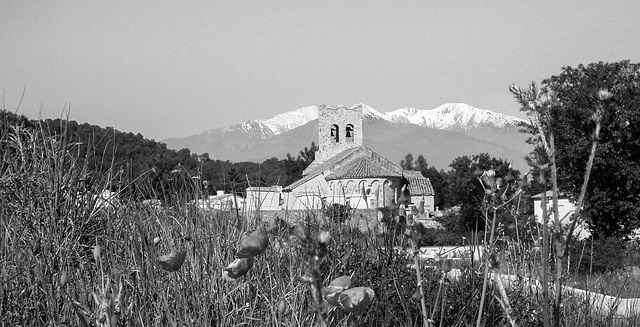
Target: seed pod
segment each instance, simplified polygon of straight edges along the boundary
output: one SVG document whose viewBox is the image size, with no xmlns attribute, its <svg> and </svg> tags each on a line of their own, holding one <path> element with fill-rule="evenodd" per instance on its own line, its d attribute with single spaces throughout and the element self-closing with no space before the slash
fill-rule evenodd
<svg viewBox="0 0 640 327">
<path fill-rule="evenodd" d="M 342 276 L 335 279 L 331 282 L 329 286 L 323 287 L 321 291 L 323 296 L 328 303 L 334 306 L 338 305 L 340 298 L 341 293 L 345 290 L 349 288 L 351 284 L 351 280 L 349 276 Z"/>
<path fill-rule="evenodd" d="M 68 280 L 68 276 L 66 270 L 62 270 L 60 274 L 60 286 L 61 288 L 65 286 L 67 284 Z"/>
<path fill-rule="evenodd" d="M 100 259 L 100 255 L 101 247 L 99 245 L 95 245 L 92 250 L 93 257 L 95 262 L 98 262 Z"/>
<path fill-rule="evenodd" d="M 351 313 L 356 312 L 362 311 L 371 304 L 375 296 L 375 292 L 371 288 L 367 287 L 356 287 L 344 291 L 340 296 L 340 306 L 346 311 Z"/>
<path fill-rule="evenodd" d="M 228 266 L 223 269 L 223 277 L 228 280 L 234 280 L 242 276 L 246 275 L 253 265 L 254 261 L 254 257 L 248 257 L 246 258 L 239 258 L 235 260 Z"/>
<path fill-rule="evenodd" d="M 160 256 L 157 261 L 161 268 L 165 270 L 170 272 L 174 272 L 180 269 L 185 260 L 186 256 L 186 251 L 182 251 L 176 252 L 174 249 L 170 254 L 166 255 Z"/>
<path fill-rule="evenodd" d="M 510 171 L 509 172 L 505 177 L 504 180 L 508 183 L 514 180 L 514 176 L 512 175 Z"/>
<path fill-rule="evenodd" d="M 420 301 L 422 298 L 422 296 L 419 290 L 416 290 L 412 296 L 411 298 L 416 301 Z"/>
<path fill-rule="evenodd" d="M 254 257 L 260 254 L 265 251 L 269 243 L 267 232 L 264 225 L 250 234 L 244 235 L 241 239 L 239 249 L 236 254 L 236 258 L 243 258 Z"/>
<path fill-rule="evenodd" d="M 452 260 L 450 259 L 444 259 L 442 262 L 442 271 L 445 273 L 447 273 L 451 271 L 452 267 L 451 268 Z"/>
<path fill-rule="evenodd" d="M 278 314 L 281 316 L 287 316 L 291 314 L 291 309 L 284 299 L 281 299 L 278 303 Z"/>
</svg>

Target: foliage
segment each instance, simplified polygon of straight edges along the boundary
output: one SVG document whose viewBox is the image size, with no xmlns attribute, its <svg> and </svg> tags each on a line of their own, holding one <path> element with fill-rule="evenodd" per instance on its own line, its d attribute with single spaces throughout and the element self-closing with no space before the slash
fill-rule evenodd
<svg viewBox="0 0 640 327">
<path fill-rule="evenodd" d="M 496 176 L 504 176 L 511 175 L 516 181 L 519 177 L 519 171 L 512 169 L 510 164 L 504 160 L 490 157 L 488 153 L 478 154 L 478 155 L 458 157 L 450 164 L 451 169 L 447 174 L 447 199 L 451 205 L 457 205 L 461 208 L 459 213 L 461 228 L 468 231 L 485 230 L 485 224 L 483 212 L 479 209 L 483 207 L 482 203 L 485 193 L 482 185 L 478 180 L 477 172 L 481 173 L 485 170 L 491 169 L 495 171 Z"/>
<path fill-rule="evenodd" d="M 185 196 L 206 196 L 220 190 L 230 193 L 243 194 L 246 187 L 257 186 L 288 185 L 302 177 L 302 172 L 314 159 L 318 148 L 313 142 L 309 148 L 303 149 L 295 160 L 290 154 L 284 159 L 270 158 L 261 163 L 247 162 L 233 163 L 229 161 L 210 158 L 208 153 L 199 154 L 191 153 L 190 149 L 172 150 L 167 148 L 165 144 L 144 138 L 141 134 L 121 132 L 111 127 L 103 127 L 61 119 L 31 120 L 4 110 L 0 110 L 0 134 L 6 136 L 10 133 L 26 138 L 25 130 L 34 135 L 38 133 L 70 148 L 87 173 L 83 181 L 86 188 L 106 188 L 119 193 L 120 197 L 135 199 L 159 199 L 170 205 L 175 204 Z M 0 149 L 7 156 L 16 154 L 19 149 L 10 147 L 8 143 L 1 143 Z M 105 186 L 93 176 L 103 176 L 110 173 L 110 181 Z M 192 194 L 183 191 L 195 184 L 201 192 Z M 7 160 L 0 164 L 0 168 L 6 168 Z M 18 125 L 23 133 L 15 133 Z"/>
<path fill-rule="evenodd" d="M 336 203 L 328 205 L 324 211 L 325 216 L 329 218 L 332 221 L 339 224 L 343 223 L 350 217 L 351 213 L 351 208 L 347 205 Z"/>
<path fill-rule="evenodd" d="M 626 249 L 627 243 L 615 237 L 609 237 L 605 238 L 592 238 L 576 242 L 572 246 L 570 250 L 572 260 L 568 264 L 573 267 L 573 271 L 580 274 L 600 273 L 616 271 L 620 271 L 624 268 L 629 254 Z"/>
<path fill-rule="evenodd" d="M 591 118 L 599 100 L 597 93 L 599 89 L 606 88 L 613 97 L 604 104 L 604 110 L 598 148 L 593 165 L 593 172 L 589 182 L 583 212 L 592 228 L 596 237 L 619 236 L 627 235 L 632 229 L 640 227 L 640 161 L 640 131 L 637 127 L 640 123 L 640 111 L 637 106 L 640 101 L 640 64 L 622 61 L 611 63 L 600 62 L 576 67 L 564 67 L 559 75 L 550 77 L 542 82 L 542 92 L 552 92 L 558 103 L 557 109 L 551 112 L 551 128 L 555 130 L 556 160 L 558 171 L 558 181 L 560 190 L 574 194 L 579 193 L 585 171 L 594 123 Z M 532 126 L 528 126 L 528 131 L 533 133 Z"/>
<path fill-rule="evenodd" d="M 418 232 L 420 236 L 420 246 L 449 246 L 462 245 L 463 239 L 464 234 L 460 234 L 446 230 L 433 228 L 427 228 L 420 224 L 416 224 L 417 227 L 416 232 Z"/>
<path fill-rule="evenodd" d="M 401 159 L 400 166 L 401 168 L 405 170 L 413 170 L 414 166 L 413 161 L 413 155 L 410 153 L 408 153 L 402 161 Z"/>
<path fill-rule="evenodd" d="M 307 147 L 300 151 L 299 155 L 295 158 L 288 153 L 287 152 L 286 158 L 282 162 L 283 169 L 286 174 L 286 178 L 282 179 L 282 184 L 277 185 L 289 185 L 294 182 L 302 178 L 302 174 L 305 168 L 309 166 L 315 159 L 315 154 L 319 148 L 313 141 L 308 149 Z"/>
<path fill-rule="evenodd" d="M 25 128 L 3 134 L 0 140 L 12 153 L 2 151 L 3 168 L 0 172 L 0 228 L 3 232 L 0 238 L 0 283 L 2 323 L 13 326 L 89 325 L 102 326 L 314 326 L 308 292 L 297 279 L 305 273 L 302 262 L 307 261 L 309 252 L 294 234 L 301 231 L 291 226 L 298 220 L 308 219 L 309 227 L 303 233 L 326 241 L 326 256 L 317 261 L 324 286 L 339 276 L 351 276 L 353 284 L 369 286 L 376 293 L 373 302 L 356 316 L 342 310 L 330 310 L 327 315 L 330 326 L 422 326 L 422 315 L 414 298 L 416 274 L 408 265 L 413 258 L 411 253 L 378 242 L 375 236 L 325 219 L 317 219 L 323 212 L 305 211 L 303 216 L 276 220 L 268 229 L 269 246 L 264 245 L 262 229 L 256 236 L 257 243 L 242 237 L 264 226 L 252 216 L 240 229 L 230 213 L 190 210 L 186 203 L 201 192 L 199 185 L 185 183 L 186 189 L 178 193 L 174 207 L 149 208 L 132 199 L 125 199 L 115 208 L 97 210 L 93 194 L 112 182 L 112 166 L 104 173 L 94 172 L 92 177 L 96 188 L 88 191 L 81 181 L 87 177 L 89 161 L 78 155 L 78 145 L 61 142 L 40 130 Z M 473 266 L 462 269 L 457 279 L 425 264 L 420 266 L 426 301 L 436 326 L 470 326 L 479 306 L 481 277 Z M 540 325 L 540 304 L 535 293 L 525 292 L 516 285 L 508 294 L 512 304 L 512 314 L 521 325 Z M 481 318 L 484 326 L 503 326 L 506 322 L 504 311 L 497 299 L 498 291 L 489 284 L 487 302 Z M 228 267 L 237 279 L 231 282 L 224 279 L 225 265 L 236 258 L 236 246 L 252 248 L 254 243 L 261 254 L 253 259 L 254 268 Z M 603 326 L 606 319 L 592 315 L 586 310 L 569 310 L 576 307 L 575 302 L 567 301 L 566 322 L 579 321 L 575 326 L 583 325 L 586 317 Z M 190 181 L 190 175 L 179 169 L 170 176 Z M 164 253 L 177 254 L 167 258 Z"/>
</svg>

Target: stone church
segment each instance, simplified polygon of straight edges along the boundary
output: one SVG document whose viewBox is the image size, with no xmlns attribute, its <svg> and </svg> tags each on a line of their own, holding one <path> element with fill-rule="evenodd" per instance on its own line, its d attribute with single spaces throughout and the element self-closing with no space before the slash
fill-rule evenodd
<svg viewBox="0 0 640 327">
<path fill-rule="evenodd" d="M 323 204 L 349 204 L 352 208 L 367 209 L 393 206 L 404 193 L 405 199 L 410 192 L 410 201 L 417 205 L 422 201 L 426 211 L 433 212 L 434 194 L 430 181 L 418 172 L 404 171 L 397 165 L 365 146 L 365 136 L 363 132 L 363 110 L 361 106 L 350 108 L 343 107 L 331 108 L 322 106 L 319 110 L 319 149 L 316 153 L 314 162 L 306 168 L 301 179 L 273 193 L 256 194 L 253 190 L 247 190 L 247 197 L 254 198 L 253 205 L 263 210 L 300 210 L 321 208 Z"/>
</svg>

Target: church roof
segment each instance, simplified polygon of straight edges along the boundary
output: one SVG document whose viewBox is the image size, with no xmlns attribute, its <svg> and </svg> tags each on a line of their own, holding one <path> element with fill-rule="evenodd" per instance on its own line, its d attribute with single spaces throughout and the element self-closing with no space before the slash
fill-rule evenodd
<svg viewBox="0 0 640 327">
<path fill-rule="evenodd" d="M 385 167 L 378 162 L 374 162 L 370 157 L 359 157 L 326 176 L 326 180 L 345 179 L 359 179 L 366 178 L 389 177 L 400 177 L 403 175 L 397 171 Z"/>
<path fill-rule="evenodd" d="M 431 183 L 429 178 L 424 177 L 420 171 L 405 170 L 402 174 L 409 183 L 408 187 L 409 191 L 412 196 L 425 195 L 433 195 L 435 194 Z"/>
<path fill-rule="evenodd" d="M 383 177 L 402 177 L 402 171 L 399 167 L 387 159 L 381 156 L 365 146 L 361 145 L 353 148 L 347 149 L 321 162 L 314 161 L 305 171 L 303 178 L 284 188 L 286 190 L 292 190 L 301 185 L 324 173 L 329 174 L 324 178 L 331 179 L 366 178 Z"/>
</svg>

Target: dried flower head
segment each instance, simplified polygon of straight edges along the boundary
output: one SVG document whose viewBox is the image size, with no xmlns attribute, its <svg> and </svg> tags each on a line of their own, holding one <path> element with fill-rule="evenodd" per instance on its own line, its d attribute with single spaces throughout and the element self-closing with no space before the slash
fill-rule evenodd
<svg viewBox="0 0 640 327">
<path fill-rule="evenodd" d="M 602 101 L 605 101 L 609 99 L 614 95 L 606 89 L 602 88 L 604 89 L 600 89 L 597 93 L 598 99 Z"/>
<path fill-rule="evenodd" d="M 330 232 L 328 231 L 321 231 L 318 236 L 318 241 L 321 243 L 328 243 L 331 238 Z"/>
</svg>

